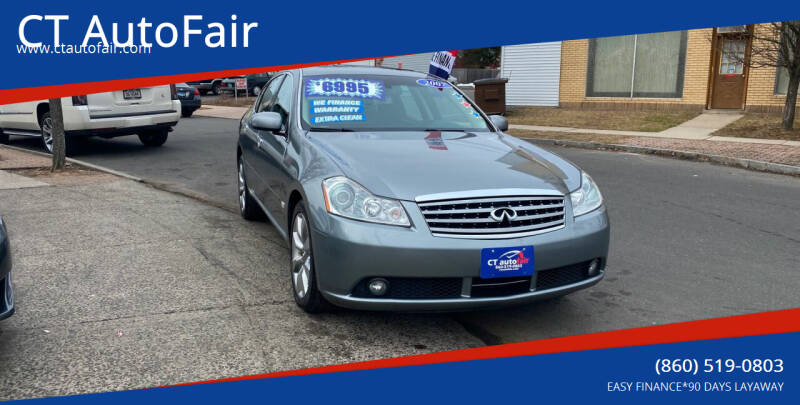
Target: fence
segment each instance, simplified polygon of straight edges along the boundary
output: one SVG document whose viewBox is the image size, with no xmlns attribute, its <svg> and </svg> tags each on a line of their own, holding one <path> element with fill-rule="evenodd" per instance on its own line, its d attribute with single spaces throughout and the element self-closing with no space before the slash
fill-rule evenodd
<svg viewBox="0 0 800 405">
<path fill-rule="evenodd" d="M 492 69 L 470 68 L 454 68 L 451 73 L 451 75 L 456 77 L 459 83 L 471 83 L 478 79 L 491 78 L 497 78 L 500 73 L 500 69 Z"/>
</svg>

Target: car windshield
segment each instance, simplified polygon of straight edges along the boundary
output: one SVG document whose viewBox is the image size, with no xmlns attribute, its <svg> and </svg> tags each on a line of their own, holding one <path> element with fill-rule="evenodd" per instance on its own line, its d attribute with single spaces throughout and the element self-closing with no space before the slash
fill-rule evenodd
<svg viewBox="0 0 800 405">
<path fill-rule="evenodd" d="M 471 103 L 447 82 L 430 77 L 426 78 L 399 76 L 331 74 L 322 76 L 306 76 L 303 81 L 301 115 L 304 129 L 327 131 L 346 130 L 353 131 L 423 131 L 427 130 L 452 131 L 492 131 L 487 122 Z"/>
</svg>

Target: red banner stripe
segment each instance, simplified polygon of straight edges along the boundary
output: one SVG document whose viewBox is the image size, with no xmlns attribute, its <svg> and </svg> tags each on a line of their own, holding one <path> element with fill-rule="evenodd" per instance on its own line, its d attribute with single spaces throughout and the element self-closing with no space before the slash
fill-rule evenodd
<svg viewBox="0 0 800 405">
<path fill-rule="evenodd" d="M 393 358 L 278 372 L 172 385 L 176 386 L 257 379 L 282 377 L 420 365 L 531 355 L 626 347 L 749 336 L 796 332 L 800 332 L 800 308 L 775 311 L 645 327 L 604 332 L 468 349 Z"/>
<path fill-rule="evenodd" d="M 183 74 L 159 76 L 92 82 L 68 84 L 0 90 L 0 105 L 30 101 L 42 100 L 88 94 L 177 83 L 216 78 L 220 78 L 266 72 L 270 72 L 359 61 L 371 60 L 377 58 L 361 58 L 355 59 L 274 66 Z"/>
</svg>

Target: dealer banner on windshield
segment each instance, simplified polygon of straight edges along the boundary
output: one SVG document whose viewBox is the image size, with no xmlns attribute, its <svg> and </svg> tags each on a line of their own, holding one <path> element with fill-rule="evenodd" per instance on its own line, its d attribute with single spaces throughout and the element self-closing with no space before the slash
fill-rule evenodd
<svg viewBox="0 0 800 405">
<path fill-rule="evenodd" d="M 429 74 L 439 77 L 443 79 L 448 79 L 453 67 L 457 55 L 457 51 L 454 50 L 450 51 L 440 51 L 435 53 L 432 57 L 429 68 Z"/>
</svg>

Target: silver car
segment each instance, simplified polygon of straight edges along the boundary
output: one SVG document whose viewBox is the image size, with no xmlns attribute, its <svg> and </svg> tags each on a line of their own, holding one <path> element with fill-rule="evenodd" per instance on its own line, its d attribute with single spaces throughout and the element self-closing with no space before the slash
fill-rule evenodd
<svg viewBox="0 0 800 405">
<path fill-rule="evenodd" d="M 297 304 L 309 313 L 323 310 L 328 304 L 364 310 L 454 310 L 522 303 L 566 294 L 593 285 L 603 279 L 609 244 L 609 222 L 601 194 L 591 177 L 573 164 L 552 153 L 503 133 L 509 125 L 502 116 L 488 116 L 448 82 L 419 73 L 390 68 L 317 67 L 277 73 L 240 121 L 238 151 L 239 206 L 244 219 L 268 218 L 287 241 L 291 253 L 286 274 Z"/>
</svg>

